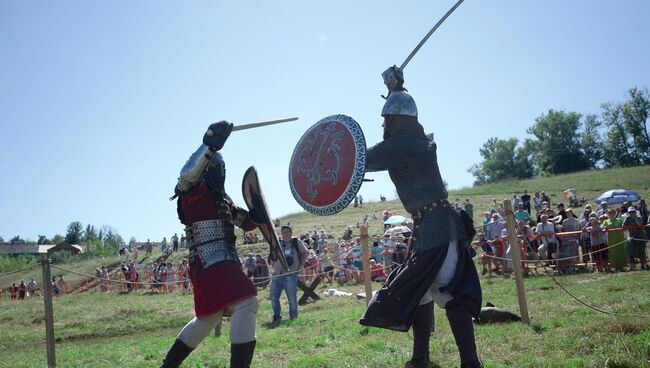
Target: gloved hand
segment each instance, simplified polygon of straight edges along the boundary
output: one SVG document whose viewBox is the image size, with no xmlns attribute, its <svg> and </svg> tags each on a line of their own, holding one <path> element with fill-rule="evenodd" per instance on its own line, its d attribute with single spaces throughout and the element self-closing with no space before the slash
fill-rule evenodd
<svg viewBox="0 0 650 368">
<path fill-rule="evenodd" d="M 264 223 L 264 216 L 262 215 L 263 211 L 262 208 L 264 208 L 264 203 L 259 195 L 254 195 L 252 199 L 253 204 L 253 208 L 249 209 L 249 217 L 251 221 L 258 225 Z"/>
<path fill-rule="evenodd" d="M 209 147 L 213 150 L 217 151 L 221 149 L 224 145 L 231 132 L 232 132 L 233 124 L 226 121 L 220 121 L 210 125 L 203 137 L 203 143 Z"/>
<path fill-rule="evenodd" d="M 402 87 L 404 81 L 402 72 L 395 64 L 387 69 L 382 73 L 382 77 L 385 84 L 390 92 L 397 87 Z"/>
<path fill-rule="evenodd" d="M 249 219 L 254 223 L 258 225 L 264 223 L 264 218 L 256 209 L 252 209 L 254 210 L 249 211 Z"/>
</svg>

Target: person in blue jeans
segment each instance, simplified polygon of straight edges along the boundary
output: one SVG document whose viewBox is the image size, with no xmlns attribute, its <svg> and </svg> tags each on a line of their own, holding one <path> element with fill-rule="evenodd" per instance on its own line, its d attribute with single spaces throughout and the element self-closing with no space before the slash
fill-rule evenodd
<svg viewBox="0 0 650 368">
<path fill-rule="evenodd" d="M 282 319 L 281 310 L 280 297 L 283 289 L 286 293 L 289 305 L 289 317 L 292 321 L 298 317 L 297 290 L 298 273 L 303 269 L 308 253 L 307 249 L 301 240 L 292 236 L 292 230 L 291 226 L 286 225 L 281 227 L 281 235 L 280 246 L 290 268 L 285 268 L 278 260 L 273 261 L 272 265 L 274 270 L 270 288 L 270 297 L 272 305 L 273 315 L 273 322 L 276 323 Z"/>
</svg>

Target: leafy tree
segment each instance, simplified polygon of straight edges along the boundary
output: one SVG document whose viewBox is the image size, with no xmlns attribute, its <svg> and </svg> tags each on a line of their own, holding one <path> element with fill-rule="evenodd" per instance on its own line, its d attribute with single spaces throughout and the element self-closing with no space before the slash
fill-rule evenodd
<svg viewBox="0 0 650 368">
<path fill-rule="evenodd" d="M 92 225 L 88 224 L 85 229 L 83 239 L 84 243 L 93 242 L 99 239 L 99 237 L 96 228 Z"/>
<path fill-rule="evenodd" d="M 650 163 L 650 135 L 648 134 L 647 121 L 650 110 L 650 96 L 647 90 L 640 90 L 635 87 L 628 90 L 628 99 L 623 105 L 623 122 L 626 129 L 630 136 L 633 146 L 633 155 L 638 165 Z"/>
<path fill-rule="evenodd" d="M 104 225 L 101 233 L 105 234 L 103 236 L 103 240 L 106 245 L 116 246 L 123 242 L 123 238 L 121 237 L 116 229 L 110 226 L 106 225 Z"/>
<path fill-rule="evenodd" d="M 79 244 L 83 238 L 83 225 L 78 221 L 74 221 L 69 224 L 65 238 L 65 242 L 69 244 Z"/>
<path fill-rule="evenodd" d="M 633 153 L 630 149 L 630 138 L 624 124 L 623 113 L 623 105 L 609 102 L 601 104 L 601 116 L 604 123 L 608 130 L 605 136 L 604 151 L 604 155 L 603 159 L 607 167 L 619 166 L 626 167 L 636 165 L 638 161 L 635 158 Z"/>
<path fill-rule="evenodd" d="M 27 242 L 18 235 L 16 235 L 11 239 L 9 243 L 13 245 L 26 244 Z"/>
<path fill-rule="evenodd" d="M 5 242 L 2 236 L 0 236 L 0 243 L 4 243 Z"/>
<path fill-rule="evenodd" d="M 522 147 L 517 148 L 518 142 L 517 138 L 512 138 L 504 140 L 493 137 L 484 142 L 479 151 L 484 160 L 479 164 L 473 165 L 468 171 L 475 176 L 475 184 L 481 184 L 490 183 L 511 178 L 527 178 L 532 176 L 532 170 L 526 150 Z"/>
<path fill-rule="evenodd" d="M 65 241 L 65 239 L 62 235 L 58 234 L 57 234 L 51 239 L 52 244 L 59 244 Z"/>
<path fill-rule="evenodd" d="M 578 131 L 581 125 L 580 120 L 581 114 L 574 112 L 555 111 L 551 109 L 547 114 L 543 114 L 535 120 L 535 124 L 526 131 L 535 137 L 537 141 L 532 141 L 527 145 L 533 158 L 534 162 L 540 173 L 545 173 L 558 174 L 584 170 L 589 168 L 589 163 L 581 146 Z"/>
<path fill-rule="evenodd" d="M 44 235 L 39 235 L 38 238 L 37 245 L 49 244 L 50 242 L 50 240 Z"/>
<path fill-rule="evenodd" d="M 602 125 L 602 122 L 598 120 L 597 116 L 593 114 L 589 114 L 585 118 L 582 130 L 580 134 L 580 143 L 584 151 L 585 158 L 591 168 L 597 168 L 601 166 L 604 156 L 604 149 L 602 145 L 603 138 L 599 131 Z"/>
</svg>

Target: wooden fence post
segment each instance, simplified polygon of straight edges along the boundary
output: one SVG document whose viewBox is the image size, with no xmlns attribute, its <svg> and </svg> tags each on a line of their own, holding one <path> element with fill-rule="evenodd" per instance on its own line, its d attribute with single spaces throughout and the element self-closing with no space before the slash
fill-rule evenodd
<svg viewBox="0 0 650 368">
<path fill-rule="evenodd" d="M 521 269 L 521 249 L 520 244 L 517 240 L 516 224 L 511 200 L 507 199 L 503 203 L 505 208 L 506 224 L 508 235 L 508 239 L 512 253 L 513 267 L 517 291 L 519 305 L 521 317 L 523 322 L 530 324 L 525 293 L 522 270 Z"/>
<path fill-rule="evenodd" d="M 360 235 L 362 247 L 362 264 L 364 275 L 364 280 L 366 299 L 366 304 L 370 304 L 369 303 L 372 297 L 372 285 L 370 265 L 369 263 L 370 255 L 368 244 L 368 225 L 369 224 L 365 223 L 360 226 Z"/>
<path fill-rule="evenodd" d="M 43 278 L 44 301 L 45 319 L 46 335 L 47 357 L 48 367 L 51 368 L 56 367 L 55 348 L 53 317 L 52 294 L 52 285 L 49 254 L 45 253 L 41 255 L 41 259 Z"/>
</svg>

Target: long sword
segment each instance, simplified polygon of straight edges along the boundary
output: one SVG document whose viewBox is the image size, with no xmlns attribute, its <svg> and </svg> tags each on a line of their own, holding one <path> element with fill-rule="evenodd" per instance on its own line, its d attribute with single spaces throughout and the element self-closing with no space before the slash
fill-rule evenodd
<svg viewBox="0 0 650 368">
<path fill-rule="evenodd" d="M 256 128 L 264 126 L 278 124 L 298 120 L 298 117 L 294 117 L 290 118 L 275 120 L 264 121 L 252 123 L 238 125 L 233 127 L 232 131 L 236 131 Z"/>
<path fill-rule="evenodd" d="M 403 70 L 408 63 L 409 63 L 412 58 L 429 38 L 444 22 L 454 11 L 464 0 L 459 0 L 434 26 L 425 36 L 410 54 L 398 69 Z"/>
</svg>

